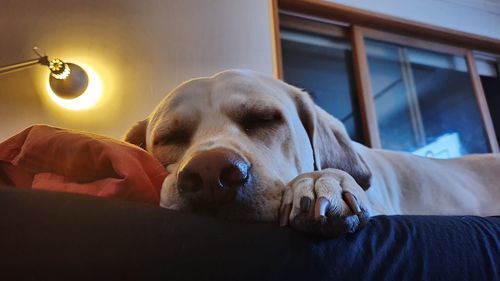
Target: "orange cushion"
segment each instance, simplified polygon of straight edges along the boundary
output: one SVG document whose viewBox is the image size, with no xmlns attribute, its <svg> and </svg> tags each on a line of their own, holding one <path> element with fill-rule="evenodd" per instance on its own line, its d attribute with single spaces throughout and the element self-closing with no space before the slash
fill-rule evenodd
<svg viewBox="0 0 500 281">
<path fill-rule="evenodd" d="M 167 174 L 163 166 L 146 151 L 128 143 L 93 134 L 74 131 L 42 125 L 36 125 L 28 128 L 0 144 L 0 185 L 44 190 L 70 192 L 105 197 L 111 197 L 154 204 L 159 204 L 161 184 Z"/>
</svg>

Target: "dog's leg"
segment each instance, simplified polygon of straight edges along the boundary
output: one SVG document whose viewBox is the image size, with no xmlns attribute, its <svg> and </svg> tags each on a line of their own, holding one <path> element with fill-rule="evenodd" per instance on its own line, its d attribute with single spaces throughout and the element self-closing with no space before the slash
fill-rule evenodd
<svg viewBox="0 0 500 281">
<path fill-rule="evenodd" d="M 280 224 L 283 226 L 289 224 L 298 230 L 322 236 L 331 237 L 335 237 L 345 233 L 353 233 L 368 222 L 370 215 L 370 207 L 364 191 L 349 174 L 343 171 L 335 169 L 327 169 L 319 171 L 313 172 L 300 175 L 290 182 L 283 196 L 280 211 Z"/>
</svg>

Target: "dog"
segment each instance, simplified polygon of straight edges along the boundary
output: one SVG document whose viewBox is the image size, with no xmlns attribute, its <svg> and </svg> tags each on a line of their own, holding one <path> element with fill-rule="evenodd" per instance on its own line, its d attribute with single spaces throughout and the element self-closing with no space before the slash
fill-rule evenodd
<svg viewBox="0 0 500 281">
<path fill-rule="evenodd" d="M 163 164 L 170 173 L 164 181 L 161 192 L 161 206 L 170 209 L 210 213 L 223 218 L 266 221 L 278 221 L 283 226 L 290 225 L 298 230 L 329 237 L 354 232 L 366 225 L 372 215 L 418 214 L 423 215 L 475 215 L 484 216 L 500 214 L 500 154 L 471 155 L 447 160 L 431 159 L 400 152 L 369 148 L 351 140 L 341 122 L 313 103 L 307 93 L 283 82 L 249 70 L 228 70 L 206 78 L 193 79 L 182 84 L 169 93 L 146 119 L 139 122 L 128 131 L 124 140 L 144 148 Z"/>
</svg>

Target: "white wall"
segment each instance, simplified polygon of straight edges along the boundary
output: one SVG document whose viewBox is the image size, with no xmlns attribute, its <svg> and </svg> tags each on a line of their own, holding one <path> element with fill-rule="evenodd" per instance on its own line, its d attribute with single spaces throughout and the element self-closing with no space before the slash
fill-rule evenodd
<svg viewBox="0 0 500 281">
<path fill-rule="evenodd" d="M 388 15 L 407 19 L 433 25 L 485 36 L 493 38 L 500 39 L 500 1 L 496 0 L 329 0 L 327 1 Z"/>
<path fill-rule="evenodd" d="M 49 70 L 39 66 L 23 71 L 0 76 L 0 141 L 34 123 L 42 123 L 120 137 L 129 126 L 147 115 L 168 91 L 183 81 L 193 77 L 206 76 L 228 68 L 247 68 L 273 75 L 269 10 L 268 0 L 143 0 L 81 0 L 77 1 L 57 0 L 1 0 L 0 5 L 0 66 L 35 57 L 30 48 L 37 44 L 51 56 L 60 58 L 69 62 L 83 62 L 94 67 L 105 81 L 104 93 L 108 98 L 97 109 L 84 112 L 73 112 L 58 109 L 45 101 L 46 92 L 43 85 Z"/>
<path fill-rule="evenodd" d="M 165 94 L 182 81 L 193 77 L 210 75 L 226 68 L 247 68 L 273 75 L 269 9 L 268 0 L 81 0 L 77 1 L 57 0 L 0 0 L 0 66 L 35 57 L 30 48 L 36 44 L 46 50 L 49 56 L 58 57 L 69 62 L 84 62 L 94 67 L 104 80 L 104 93 L 107 98 L 97 109 L 81 112 L 72 112 L 59 109 L 45 99 L 46 92 L 43 85 L 48 73 L 42 66 L 0 77 L 0 141 L 34 123 L 42 123 L 120 137 L 131 124 L 147 115 Z M 495 0 L 329 0 L 342 4 L 500 39 L 500 3 Z"/>
</svg>

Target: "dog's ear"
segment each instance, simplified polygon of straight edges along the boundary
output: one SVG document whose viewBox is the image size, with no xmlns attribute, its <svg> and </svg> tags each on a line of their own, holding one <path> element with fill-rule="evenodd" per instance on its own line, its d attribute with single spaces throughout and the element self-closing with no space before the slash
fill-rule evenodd
<svg viewBox="0 0 500 281">
<path fill-rule="evenodd" d="M 147 119 L 139 122 L 129 129 L 124 138 L 125 141 L 136 145 L 146 150 L 146 133 L 147 129 L 148 121 Z"/>
<path fill-rule="evenodd" d="M 315 170 L 319 170 L 329 168 L 333 168 L 345 171 L 350 174 L 363 189 L 368 189 L 370 185 L 371 173 L 368 167 L 360 155 L 354 149 L 351 140 L 348 135 L 343 124 L 335 118 L 316 105 L 314 103 L 307 93 L 295 88 L 291 88 L 292 96 L 294 99 L 299 117 L 307 133 L 313 149 Z"/>
</svg>

